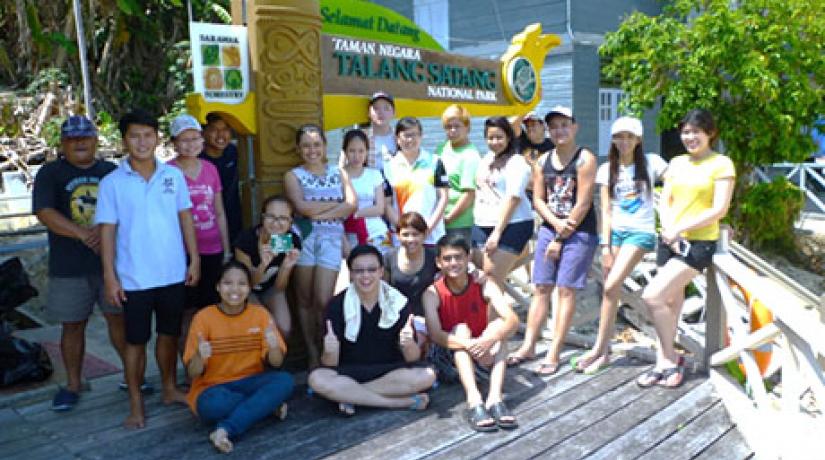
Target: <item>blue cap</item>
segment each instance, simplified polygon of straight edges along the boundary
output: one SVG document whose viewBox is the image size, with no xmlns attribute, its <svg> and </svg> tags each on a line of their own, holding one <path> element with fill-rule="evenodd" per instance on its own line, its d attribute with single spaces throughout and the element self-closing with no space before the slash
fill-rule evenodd
<svg viewBox="0 0 825 460">
<path fill-rule="evenodd" d="M 61 138 L 97 137 L 98 132 L 95 126 L 87 117 L 79 115 L 75 115 L 67 118 L 61 126 Z"/>
</svg>

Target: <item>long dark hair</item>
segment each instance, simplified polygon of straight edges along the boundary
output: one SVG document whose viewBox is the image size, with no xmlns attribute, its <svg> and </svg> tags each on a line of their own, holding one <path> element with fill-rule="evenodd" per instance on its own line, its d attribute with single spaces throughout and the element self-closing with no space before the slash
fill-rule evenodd
<svg viewBox="0 0 825 460">
<path fill-rule="evenodd" d="M 351 129 L 346 132 L 343 138 L 342 146 L 342 150 L 346 156 L 346 151 L 349 145 L 353 140 L 358 139 L 362 140 L 364 142 L 367 152 L 369 152 L 369 141 L 368 137 L 364 131 L 356 128 L 357 129 Z M 364 166 L 367 166 L 367 159 L 364 160 Z"/>
<path fill-rule="evenodd" d="M 504 131 L 507 138 L 507 144 L 504 150 L 498 154 L 490 165 L 490 170 L 503 168 L 507 162 L 516 153 L 515 135 L 512 126 L 506 117 L 500 116 L 494 116 L 485 120 L 484 127 L 484 136 L 487 137 L 488 130 L 491 128 L 498 128 Z"/>
<path fill-rule="evenodd" d="M 634 182 L 637 193 L 644 193 L 650 196 L 652 188 L 649 175 L 647 169 L 647 160 L 643 150 L 641 139 L 639 137 L 639 141 L 635 147 L 633 154 L 634 174 Z M 609 170 L 608 189 L 610 199 L 615 198 L 615 186 L 618 179 L 620 160 L 620 152 L 612 141 L 608 152 Z"/>
</svg>

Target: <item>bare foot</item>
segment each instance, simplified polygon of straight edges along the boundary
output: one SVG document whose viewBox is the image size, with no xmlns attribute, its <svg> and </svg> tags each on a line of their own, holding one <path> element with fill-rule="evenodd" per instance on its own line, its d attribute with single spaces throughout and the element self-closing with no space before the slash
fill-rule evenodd
<svg viewBox="0 0 825 460">
<path fill-rule="evenodd" d="M 228 453 L 232 452 L 233 448 L 233 444 L 229 438 L 227 432 L 222 428 L 218 428 L 210 434 L 209 438 L 215 448 L 219 451 L 223 453 Z"/>
<path fill-rule="evenodd" d="M 163 396 L 162 400 L 165 405 L 169 405 L 177 403 L 180 404 L 187 404 L 186 395 L 185 393 L 181 391 L 176 387 L 171 390 L 164 388 L 163 392 Z"/>
<path fill-rule="evenodd" d="M 123 424 L 125 428 L 130 429 L 141 429 L 145 427 L 145 419 L 143 414 L 136 414 L 132 413 L 124 420 Z"/>
</svg>

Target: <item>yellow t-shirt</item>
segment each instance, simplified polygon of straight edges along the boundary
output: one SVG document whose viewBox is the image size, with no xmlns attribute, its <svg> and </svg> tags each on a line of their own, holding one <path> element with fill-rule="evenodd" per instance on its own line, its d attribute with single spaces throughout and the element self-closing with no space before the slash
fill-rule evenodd
<svg viewBox="0 0 825 460">
<path fill-rule="evenodd" d="M 672 159 L 665 175 L 665 182 L 671 187 L 671 198 L 670 209 L 674 222 L 691 219 L 712 207 L 716 180 L 727 178 L 735 178 L 735 169 L 732 161 L 726 156 L 715 152 L 698 162 L 691 161 L 689 155 L 681 155 Z M 681 235 L 688 240 L 698 240 L 713 241 L 719 238 L 719 224 L 716 222 L 703 227 L 685 232 Z"/>
<path fill-rule="evenodd" d="M 226 315 L 215 305 L 203 309 L 194 316 L 187 338 L 183 360 L 187 364 L 198 350 L 198 333 L 211 345 L 212 355 L 207 359 L 204 372 L 193 380 L 187 399 L 193 412 L 197 412 L 197 399 L 204 390 L 212 386 L 241 379 L 264 371 L 264 360 L 268 352 L 269 347 L 265 338 L 265 330 L 272 322 L 270 314 L 264 307 L 257 305 L 248 305 L 239 315 Z M 286 345 L 278 334 L 279 345 L 282 352 L 286 354 Z"/>
</svg>

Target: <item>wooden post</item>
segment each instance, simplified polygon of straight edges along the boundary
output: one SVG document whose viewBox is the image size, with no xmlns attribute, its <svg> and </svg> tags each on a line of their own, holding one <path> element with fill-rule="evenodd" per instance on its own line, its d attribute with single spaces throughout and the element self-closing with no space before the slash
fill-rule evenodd
<svg viewBox="0 0 825 460">
<path fill-rule="evenodd" d="M 707 291 L 706 296 L 706 316 L 705 345 L 701 363 L 704 370 L 710 371 L 710 357 L 718 351 L 724 348 L 725 334 L 726 328 L 720 291 L 716 279 L 716 268 L 712 263 L 708 268 L 706 274 Z"/>
<path fill-rule="evenodd" d="M 300 162 L 295 150 L 295 131 L 301 125 L 307 123 L 322 123 L 321 59 L 320 50 L 321 19 L 318 0 L 247 0 L 244 7 L 243 1 L 235 0 L 232 5 L 233 22 L 240 23 L 245 10 L 249 35 L 251 68 L 256 99 L 256 116 L 258 131 L 254 145 L 254 163 L 255 179 L 250 189 L 259 203 L 265 197 L 274 193 L 283 193 L 283 174 Z"/>
</svg>

